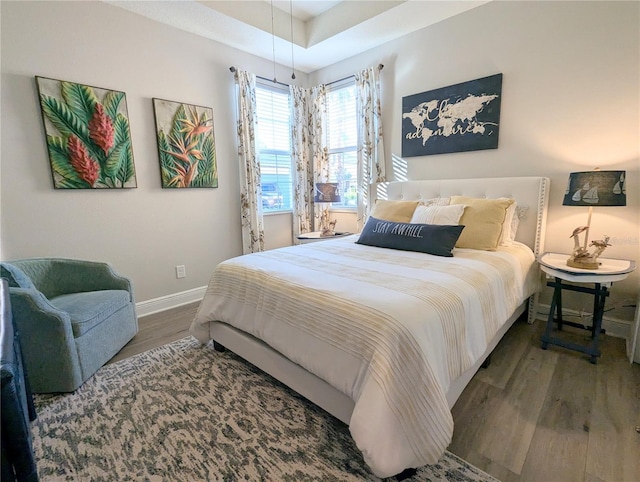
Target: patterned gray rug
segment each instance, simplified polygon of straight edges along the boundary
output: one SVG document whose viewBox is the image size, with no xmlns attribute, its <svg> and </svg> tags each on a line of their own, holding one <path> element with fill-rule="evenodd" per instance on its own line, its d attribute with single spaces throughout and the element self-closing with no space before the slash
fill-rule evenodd
<svg viewBox="0 0 640 482">
<path fill-rule="evenodd" d="M 39 475 L 42 481 L 305 481 L 374 481 L 379 479 L 371 474 L 351 438 L 348 427 L 276 381 L 229 352 L 218 353 L 210 346 L 201 346 L 194 338 L 189 337 L 104 367 L 72 395 L 36 395 L 37 419 L 32 426 Z M 437 464 L 421 468 L 411 481 L 493 481 L 497 480 L 448 452 Z"/>
</svg>

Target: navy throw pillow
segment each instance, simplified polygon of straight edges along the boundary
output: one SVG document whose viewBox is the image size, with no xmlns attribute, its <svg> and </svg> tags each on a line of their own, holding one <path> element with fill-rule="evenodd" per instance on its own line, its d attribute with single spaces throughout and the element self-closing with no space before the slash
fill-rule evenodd
<svg viewBox="0 0 640 482">
<path fill-rule="evenodd" d="M 394 222 L 386 221 L 370 217 L 356 243 L 366 245 L 400 250 L 422 252 L 438 256 L 453 257 L 452 251 L 465 225 L 440 225 Z"/>
</svg>

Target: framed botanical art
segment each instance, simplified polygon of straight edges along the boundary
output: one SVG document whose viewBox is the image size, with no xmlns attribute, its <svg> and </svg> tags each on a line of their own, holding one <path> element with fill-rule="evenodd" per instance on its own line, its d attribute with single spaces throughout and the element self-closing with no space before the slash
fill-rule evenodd
<svg viewBox="0 0 640 482">
<path fill-rule="evenodd" d="M 36 76 L 36 80 L 53 180 L 54 189 L 90 189 L 133 188 L 137 186 L 126 101 L 124 92 L 94 87 L 82 84 Z"/>
<path fill-rule="evenodd" d="M 213 123 L 213 109 L 211 108 L 154 98 L 153 101 L 162 186 L 164 188 L 218 188 L 218 178 Z"/>
<path fill-rule="evenodd" d="M 497 148 L 502 94 L 502 73 L 486 77 L 404 97 L 402 101 L 402 156 L 407 157 Z"/>
</svg>

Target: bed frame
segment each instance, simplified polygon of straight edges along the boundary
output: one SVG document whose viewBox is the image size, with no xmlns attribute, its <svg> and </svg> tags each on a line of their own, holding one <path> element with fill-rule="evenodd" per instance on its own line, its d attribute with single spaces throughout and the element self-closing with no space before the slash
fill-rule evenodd
<svg viewBox="0 0 640 482">
<path fill-rule="evenodd" d="M 546 221 L 550 179 L 542 177 L 513 177 L 509 178 L 495 178 L 428 180 L 380 183 L 372 187 L 372 203 L 376 198 L 394 200 L 417 200 L 456 195 L 492 198 L 504 197 L 516 199 L 520 210 L 520 220 L 516 240 L 528 245 L 536 255 L 542 254 Z M 209 322 L 210 336 L 217 348 L 225 347 L 283 383 L 345 423 L 349 423 L 354 406 L 354 401 L 324 381 L 291 361 L 260 340 L 223 323 Z M 516 309 L 492 340 L 482 357 L 460 377 L 452 383 L 447 395 L 448 405 L 452 407 L 466 386 L 514 322 L 529 308 L 528 318 L 530 323 L 534 320 L 537 301 L 537 294 Z"/>
</svg>

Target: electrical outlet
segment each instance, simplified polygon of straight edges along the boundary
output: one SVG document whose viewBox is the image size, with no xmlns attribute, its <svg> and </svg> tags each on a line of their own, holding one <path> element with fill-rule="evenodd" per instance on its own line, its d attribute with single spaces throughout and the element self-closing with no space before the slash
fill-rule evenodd
<svg viewBox="0 0 640 482">
<path fill-rule="evenodd" d="M 176 273 L 176 278 L 180 279 L 181 278 L 185 278 L 186 276 L 186 272 L 185 265 L 179 265 L 175 267 Z"/>
</svg>

